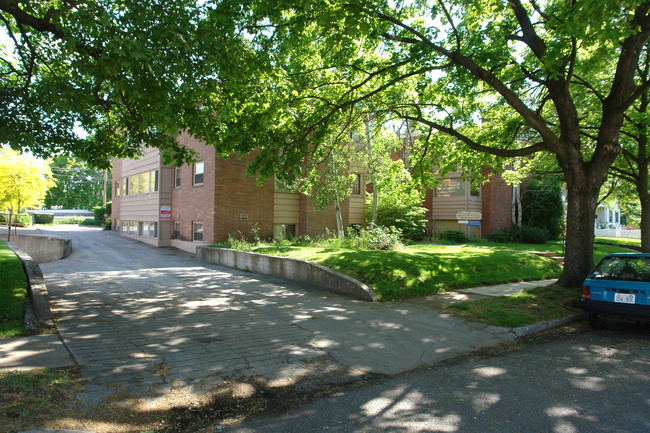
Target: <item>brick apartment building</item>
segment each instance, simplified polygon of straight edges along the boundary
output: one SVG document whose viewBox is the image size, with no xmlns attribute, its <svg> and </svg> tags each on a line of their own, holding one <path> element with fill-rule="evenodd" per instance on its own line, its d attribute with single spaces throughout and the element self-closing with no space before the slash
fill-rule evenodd
<svg viewBox="0 0 650 433">
<path fill-rule="evenodd" d="M 196 151 L 199 156 L 194 164 L 176 168 L 162 163 L 159 152 L 148 148 L 139 160 L 117 159 L 113 162 L 113 187 L 112 220 L 113 228 L 122 234 L 159 247 L 172 247 L 194 253 L 197 246 L 227 240 L 229 235 L 248 237 L 257 234 L 260 238 L 322 235 L 328 231 L 336 232 L 335 212 L 332 206 L 315 212 L 312 200 L 304 195 L 290 192 L 271 179 L 258 186 L 255 178 L 246 176 L 246 169 L 252 157 L 236 158 L 217 158 L 213 147 L 207 146 L 184 133 L 179 138 L 180 143 Z M 341 205 L 344 226 L 364 223 L 364 173 L 358 173 L 352 193 Z"/>
<path fill-rule="evenodd" d="M 194 253 L 197 246 L 227 240 L 228 236 L 250 236 L 257 233 L 261 238 L 320 235 L 337 230 L 333 205 L 321 211 L 315 211 L 310 197 L 288 191 L 271 179 L 258 186 L 255 178 L 245 176 L 251 157 L 237 158 L 217 158 L 214 149 L 184 134 L 178 138 L 182 144 L 196 151 L 199 156 L 196 163 L 175 168 L 162 163 L 159 152 L 148 148 L 139 160 L 117 159 L 113 162 L 113 186 L 112 219 L 113 228 L 121 234 L 160 247 L 172 247 Z M 458 173 L 449 173 L 439 186 L 427 192 L 424 205 L 427 209 L 428 235 L 435 235 L 445 230 L 459 230 L 474 238 L 507 228 L 512 224 L 513 189 L 496 176 L 478 190 L 474 192 Z M 357 177 L 352 193 L 341 205 L 344 225 L 364 224 L 365 173 L 356 173 Z"/>
</svg>

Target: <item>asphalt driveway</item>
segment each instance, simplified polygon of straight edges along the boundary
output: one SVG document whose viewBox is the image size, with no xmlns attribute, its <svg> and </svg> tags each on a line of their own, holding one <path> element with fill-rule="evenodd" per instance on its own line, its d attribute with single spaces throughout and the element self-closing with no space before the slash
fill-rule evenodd
<svg viewBox="0 0 650 433">
<path fill-rule="evenodd" d="M 73 253 L 66 259 L 41 265 L 52 302 L 51 306 L 57 329 L 77 362 L 84 366 L 84 375 L 89 381 L 88 392 L 79 399 L 89 409 L 95 408 L 117 391 L 148 399 L 164 397 L 168 392 L 181 390 L 189 394 L 208 392 L 227 380 L 256 377 L 271 385 L 289 384 L 301 378 L 333 373 L 339 377 L 354 377 L 362 373 L 393 374 L 515 338 L 507 329 L 467 323 L 416 303 L 382 304 L 347 299 L 286 281 L 196 262 L 192 255 L 165 248 L 156 248 L 96 228 L 61 226 L 52 233 L 72 239 Z"/>
</svg>

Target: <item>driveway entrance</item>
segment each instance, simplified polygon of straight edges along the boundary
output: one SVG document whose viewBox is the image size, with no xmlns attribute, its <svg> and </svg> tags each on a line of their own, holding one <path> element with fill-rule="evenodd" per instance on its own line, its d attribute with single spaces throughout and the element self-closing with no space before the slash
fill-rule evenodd
<svg viewBox="0 0 650 433">
<path fill-rule="evenodd" d="M 515 337 L 505 329 L 467 323 L 415 304 L 371 303 L 335 296 L 282 280 L 199 263 L 191 255 L 169 249 L 157 248 L 120 236 L 113 232 L 90 228 L 62 226 L 50 234 L 72 238 L 73 253 L 66 259 L 42 265 L 56 325 L 64 341 L 90 381 L 87 405 L 96 406 L 118 389 L 137 396 L 148 397 L 163 396 L 173 389 L 196 393 L 210 390 L 227 380 L 256 376 L 272 384 L 288 384 L 302 377 L 331 373 L 353 376 L 360 373 L 393 374 Z"/>
</svg>

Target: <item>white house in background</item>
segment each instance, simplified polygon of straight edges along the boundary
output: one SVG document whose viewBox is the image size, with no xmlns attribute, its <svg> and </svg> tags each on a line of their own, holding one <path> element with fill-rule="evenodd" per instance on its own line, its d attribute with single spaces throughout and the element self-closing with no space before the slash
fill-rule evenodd
<svg viewBox="0 0 650 433">
<path fill-rule="evenodd" d="M 616 229 L 621 228 L 621 212 L 620 207 L 616 204 L 606 204 L 602 203 L 596 208 L 596 212 L 595 229 Z"/>
</svg>

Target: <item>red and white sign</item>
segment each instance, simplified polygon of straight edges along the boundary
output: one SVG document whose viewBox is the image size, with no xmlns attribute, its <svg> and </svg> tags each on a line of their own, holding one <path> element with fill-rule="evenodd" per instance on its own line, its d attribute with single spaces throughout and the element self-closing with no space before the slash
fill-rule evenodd
<svg viewBox="0 0 650 433">
<path fill-rule="evenodd" d="M 171 214 L 171 206 L 161 206 L 160 209 L 160 220 L 163 221 L 168 221 L 172 219 Z"/>
</svg>

